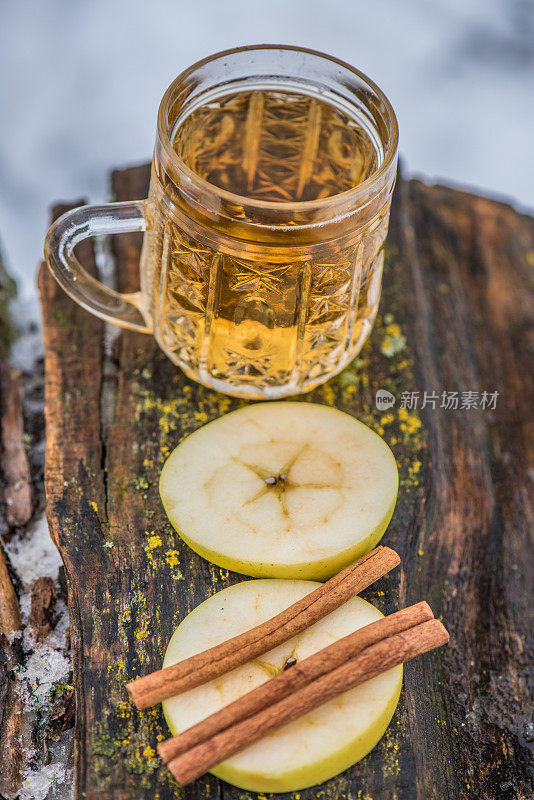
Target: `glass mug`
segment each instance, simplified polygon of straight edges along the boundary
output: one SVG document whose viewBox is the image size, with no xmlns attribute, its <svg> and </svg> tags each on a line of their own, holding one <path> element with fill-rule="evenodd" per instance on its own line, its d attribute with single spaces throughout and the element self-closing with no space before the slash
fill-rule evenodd
<svg viewBox="0 0 534 800">
<path fill-rule="evenodd" d="M 165 92 L 159 110 L 148 200 L 81 207 L 66 213 L 48 230 L 44 255 L 56 279 L 71 297 L 98 317 L 128 328 L 153 334 L 166 355 L 192 379 L 233 396 L 272 399 L 307 391 L 339 372 L 359 351 L 373 327 L 380 296 L 384 245 L 396 172 L 398 132 L 394 111 L 382 91 L 362 73 L 341 61 L 317 52 L 293 47 L 267 45 L 238 48 L 206 58 L 182 73 Z M 76 244 L 87 237 L 144 230 L 139 293 L 120 294 L 89 276 L 72 253 Z"/>
</svg>

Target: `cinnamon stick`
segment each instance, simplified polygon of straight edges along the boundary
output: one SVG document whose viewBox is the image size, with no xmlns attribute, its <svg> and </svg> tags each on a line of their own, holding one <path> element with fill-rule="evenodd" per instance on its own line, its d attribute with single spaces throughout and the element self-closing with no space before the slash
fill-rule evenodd
<svg viewBox="0 0 534 800">
<path fill-rule="evenodd" d="M 388 637 L 409 629 L 434 617 L 432 611 L 426 602 L 420 602 L 363 627 L 317 652 L 254 689 L 180 734 L 160 743 L 158 747 L 159 752 L 164 761 L 168 762 L 225 729 L 271 705 L 348 661 L 366 648 Z"/>
<path fill-rule="evenodd" d="M 396 634 L 368 647 L 343 665 L 318 678 L 299 690 L 254 715 L 235 724 L 170 761 L 168 767 L 181 786 L 187 784 L 218 764 L 269 733 L 298 718 L 329 701 L 334 697 L 414 657 L 444 644 L 448 641 L 449 635 L 440 621 L 432 619 L 406 631 Z"/>
<path fill-rule="evenodd" d="M 126 685 L 130 697 L 139 709 L 143 709 L 207 682 L 278 646 L 329 614 L 401 562 L 396 552 L 387 547 L 380 546 L 346 568 L 312 592 L 271 619 L 252 629 L 225 642 L 175 664 L 138 679 Z"/>
</svg>

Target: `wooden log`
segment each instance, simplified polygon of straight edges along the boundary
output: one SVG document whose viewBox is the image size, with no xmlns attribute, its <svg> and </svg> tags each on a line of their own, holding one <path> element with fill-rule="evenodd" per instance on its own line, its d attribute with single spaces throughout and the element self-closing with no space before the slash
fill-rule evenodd
<svg viewBox="0 0 534 800">
<path fill-rule="evenodd" d="M 4 551 L 0 543 L 0 635 L 6 635 L 20 629 L 21 622 L 21 618 L 19 602 L 9 573 Z"/>
<path fill-rule="evenodd" d="M 384 738 L 364 761 L 321 787 L 298 792 L 300 800 L 390 800 L 493 800 L 497 797 L 530 798 L 532 791 L 527 688 L 533 608 L 525 587 L 532 585 L 532 512 L 529 506 L 528 448 L 532 446 L 527 337 L 532 321 L 532 294 L 528 276 L 534 252 L 534 221 L 499 203 L 449 189 L 398 180 L 386 255 L 381 312 L 370 341 L 356 360 L 336 378 L 300 399 L 334 405 L 363 420 L 386 438 L 398 459 L 401 483 L 397 509 L 383 541 L 403 555 L 402 573 L 393 572 L 364 595 L 386 612 L 425 598 L 452 634 L 450 648 L 407 666 L 404 696 Z M 189 610 L 214 591 L 242 579 L 204 561 L 182 544 L 165 518 L 156 486 L 163 460 L 182 437 L 239 404 L 188 381 L 163 355 L 150 337 L 122 331 L 112 342 L 103 325 L 71 302 L 43 269 L 40 276 L 46 357 L 47 473 L 48 518 L 68 571 L 76 696 L 76 798 L 176 798 L 176 787 L 155 754 L 156 742 L 168 732 L 158 708 L 138 714 L 128 701 L 123 685 L 138 675 L 157 668 L 172 631 Z M 139 236 L 127 234 L 114 240 L 118 286 L 123 292 L 138 289 Z M 113 191 L 118 200 L 146 197 L 149 167 L 140 167 L 113 173 Z M 251 795 L 207 776 L 180 793 L 180 797 L 243 800 Z M 397 399 L 394 409 L 379 412 L 374 404 L 377 389 L 388 389 Z M 495 408 L 480 408 L 483 392 L 499 391 Z M 478 408 L 461 408 L 464 392 L 478 392 Z M 446 408 L 450 392 L 458 392 L 458 409 Z M 408 407 L 418 391 L 418 408 Z"/>
<path fill-rule="evenodd" d="M 46 643 L 46 636 L 58 622 L 60 615 L 52 612 L 55 595 L 54 583 L 50 577 L 37 578 L 34 585 L 31 600 L 30 626 L 21 617 L 18 594 L 27 602 L 31 599 L 23 596 L 30 588 L 25 570 L 39 569 L 39 565 L 33 563 L 32 538 L 40 535 L 41 525 L 30 525 L 31 510 L 44 508 L 41 454 L 44 450 L 43 404 L 41 398 L 43 376 L 39 363 L 32 374 L 26 373 L 22 376 L 5 362 L 0 367 L 0 444 L 0 465 L 3 500 L 14 497 L 14 503 L 0 503 L 0 528 L 10 547 L 22 557 L 26 548 L 26 562 L 21 558 L 8 565 L 0 544 L 0 797 L 6 800 L 18 800 L 24 787 L 25 796 L 30 796 L 32 781 L 46 782 L 51 756 L 49 745 L 63 737 L 62 743 L 55 750 L 53 759 L 56 776 L 69 769 L 68 741 L 70 735 L 64 733 L 73 726 L 73 701 L 62 685 L 48 683 L 51 675 L 35 675 L 35 665 L 41 659 L 54 661 L 58 641 Z M 34 693 L 39 678 L 44 682 L 42 689 L 48 696 L 48 701 L 41 695 L 39 701 Z M 36 640 L 39 654 L 32 664 Z M 22 574 L 17 574 L 18 565 L 23 566 Z M 24 416 L 22 406 L 23 398 L 26 403 Z"/>
<path fill-rule="evenodd" d="M 103 664 L 97 662 L 90 673 L 85 662 L 84 649 L 87 645 L 80 612 L 84 593 L 89 603 L 95 603 L 95 614 L 105 607 L 101 599 L 106 586 L 96 586 L 95 573 L 103 556 L 103 533 L 98 515 L 105 507 L 102 443 L 100 439 L 100 394 L 102 386 L 103 340 L 104 327 L 100 321 L 84 313 L 80 307 L 69 300 L 47 271 L 41 269 L 39 281 L 43 311 L 43 336 L 46 355 L 45 412 L 47 435 L 47 452 L 45 479 L 47 498 L 47 515 L 51 534 L 63 557 L 68 583 L 70 620 L 70 633 L 77 698 L 74 754 L 78 798 L 86 782 L 87 746 L 88 731 L 95 723 L 93 704 L 86 705 L 85 699 L 94 691 L 90 683 L 98 684 Z M 97 274 L 92 248 L 84 242 L 77 250 L 87 270 Z M 75 562 L 69 552 L 76 537 L 84 538 L 88 549 L 83 557 L 84 565 Z M 59 216 L 69 207 L 60 204 L 52 210 L 53 219 Z"/>
<path fill-rule="evenodd" d="M 6 520 L 10 528 L 21 527 L 28 523 L 32 514 L 32 497 L 30 471 L 27 453 L 24 444 L 24 425 L 22 411 L 22 389 L 17 371 L 10 363 L 0 362 L 1 465 L 4 482 L 4 500 L 6 508 Z"/>
<path fill-rule="evenodd" d="M 53 580 L 50 577 L 44 576 L 35 581 L 32 588 L 31 599 L 31 609 L 29 619 L 29 624 L 33 629 L 35 640 L 39 642 L 45 639 L 49 634 L 53 627 L 54 619 L 54 611 L 56 603 L 56 594 Z"/>
<path fill-rule="evenodd" d="M 25 706 L 15 672 L 24 660 L 20 639 L 21 615 L 19 601 L 13 579 L 13 572 L 8 565 L 3 545 L 0 540 L 0 797 L 13 800 L 19 796 L 25 767 L 31 747 L 36 718 Z M 31 488 L 29 484 L 29 467 L 23 443 L 23 429 L 21 402 L 21 389 L 18 372 L 3 360 L 0 363 L 0 469 L 1 477 L 0 532 L 6 539 L 11 535 L 13 527 L 25 526 L 31 514 Z M 7 273 L 0 257 L 0 359 L 6 359 L 10 344 L 15 337 L 15 329 L 10 315 L 9 304 L 16 292 L 15 283 Z"/>
<path fill-rule="evenodd" d="M 441 614 L 455 633 L 443 661 L 447 697 L 441 726 L 458 755 L 452 762 L 459 797 L 530 797 L 533 787 L 530 705 L 533 652 L 534 611 L 525 588 L 533 585 L 533 542 L 532 473 L 528 478 L 534 440 L 530 404 L 533 376 L 529 363 L 528 342 L 534 329 L 534 311 L 531 270 L 534 251 L 534 220 L 492 200 L 417 182 L 400 186 L 403 193 L 404 250 L 408 255 L 414 290 L 411 300 L 415 324 L 416 356 L 427 388 L 499 393 L 495 409 L 432 410 L 429 406 L 423 416 L 429 451 L 424 525 L 418 539 L 425 556 L 406 595 L 425 585 L 440 596 Z M 428 676 L 416 669 L 406 677 L 410 723 L 418 740 L 432 733 L 420 706 L 428 683 Z M 419 748 L 415 751 L 419 796 L 431 796 L 435 759 L 431 749 Z"/>
<path fill-rule="evenodd" d="M 33 736 L 38 722 L 36 713 L 27 707 L 17 679 L 17 671 L 23 662 L 23 656 L 18 639 L 11 642 L 3 638 L 0 645 L 0 797 L 10 800 L 16 800 L 20 795 L 24 773 L 33 751 Z"/>
</svg>

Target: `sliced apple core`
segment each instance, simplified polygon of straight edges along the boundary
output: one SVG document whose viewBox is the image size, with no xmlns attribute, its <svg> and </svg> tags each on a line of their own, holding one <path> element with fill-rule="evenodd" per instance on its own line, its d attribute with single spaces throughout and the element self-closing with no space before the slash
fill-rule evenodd
<svg viewBox="0 0 534 800">
<path fill-rule="evenodd" d="M 270 734 L 216 767 L 212 773 L 241 788 L 258 792 L 288 792 L 321 783 L 346 769 L 366 755 L 381 738 L 396 708 L 402 683 L 402 667 L 399 666 L 339 696 L 313 711 Z M 171 732 L 176 734 L 185 730 L 280 672 L 355 630 L 382 617 L 377 609 L 359 597 L 355 597 L 325 618 L 289 641 L 259 658 L 217 679 L 164 702 L 163 710 Z M 280 580 L 255 580 L 241 583 L 215 594 L 190 613 L 176 630 L 168 646 L 163 666 L 168 666 L 241 633 L 269 619 L 316 588 L 318 584 L 310 581 Z"/>
<path fill-rule="evenodd" d="M 382 536 L 393 513 L 398 487 L 397 467 L 391 450 L 380 437 L 353 417 L 330 407 L 300 402 L 277 402 L 247 406 L 206 425 L 184 440 L 171 454 L 164 465 L 160 481 L 160 494 L 170 521 L 185 541 L 197 552 L 220 566 L 257 577 L 325 579 L 375 546 Z"/>
</svg>

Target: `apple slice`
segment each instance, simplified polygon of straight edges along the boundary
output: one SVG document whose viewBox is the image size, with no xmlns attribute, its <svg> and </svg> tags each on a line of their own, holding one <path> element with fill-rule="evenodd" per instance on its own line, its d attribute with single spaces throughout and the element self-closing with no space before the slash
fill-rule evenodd
<svg viewBox="0 0 534 800">
<path fill-rule="evenodd" d="M 373 748 L 382 736 L 396 708 L 402 683 L 402 666 L 398 666 L 343 694 L 265 737 L 213 769 L 213 774 L 241 788 L 258 792 L 289 792 L 325 781 L 357 762 Z M 338 609 L 297 636 L 254 661 L 244 665 L 211 682 L 163 702 L 163 710 L 171 732 L 176 734 L 185 730 L 280 672 L 290 659 L 301 660 L 357 629 L 383 617 L 377 609 L 359 597 L 354 597 Z M 163 666 L 167 667 L 243 632 L 269 619 L 316 588 L 317 582 L 289 580 L 254 580 L 240 583 L 215 594 L 191 612 L 178 627 L 168 645 Z"/>
<path fill-rule="evenodd" d="M 392 452 L 382 439 L 365 425 L 347 414 L 323 405 L 287 401 L 249 405 L 206 425 L 185 439 L 171 454 L 165 463 L 160 477 L 160 496 L 171 523 L 194 551 L 222 567 L 257 577 L 303 578 L 324 580 L 374 547 L 381 538 L 393 513 L 398 487 L 398 472 Z"/>
</svg>

